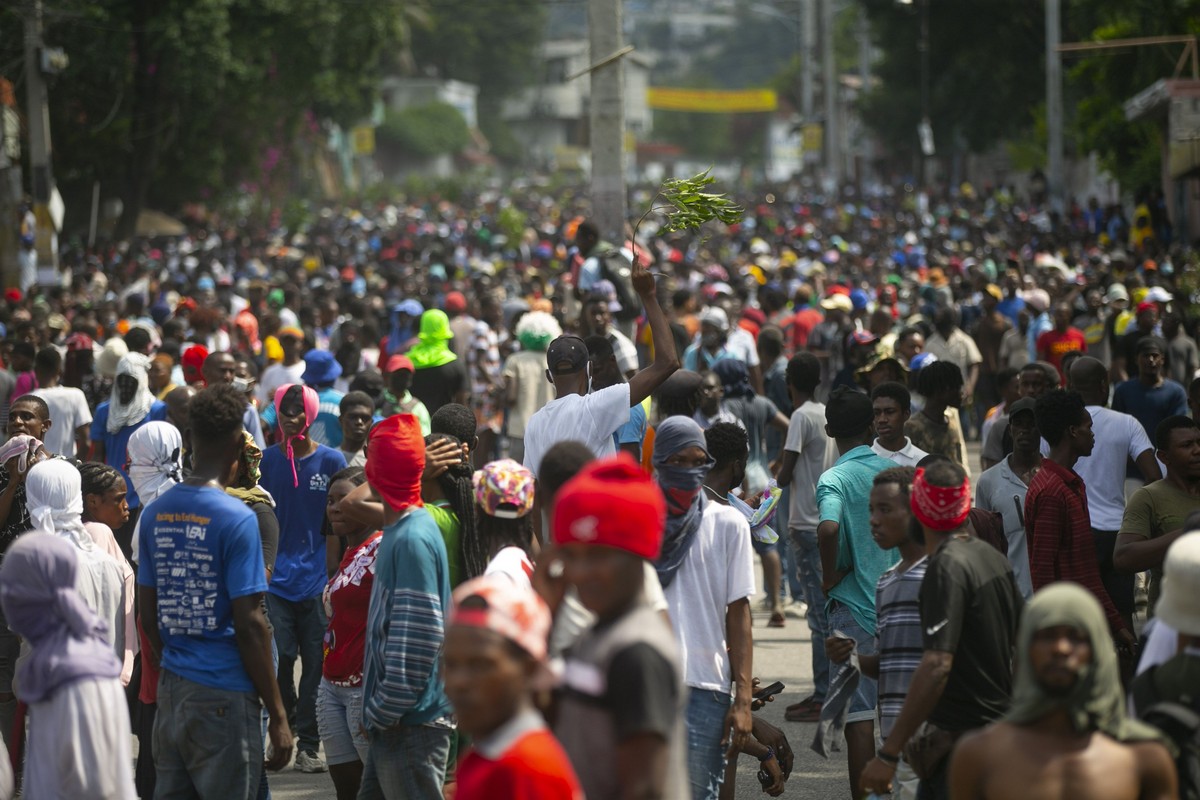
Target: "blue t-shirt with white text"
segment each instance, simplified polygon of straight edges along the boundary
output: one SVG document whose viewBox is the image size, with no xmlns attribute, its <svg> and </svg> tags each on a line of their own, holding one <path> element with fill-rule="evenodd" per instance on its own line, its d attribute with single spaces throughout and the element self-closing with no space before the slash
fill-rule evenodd
<svg viewBox="0 0 1200 800">
<path fill-rule="evenodd" d="M 331 476 L 346 466 L 345 458 L 340 451 L 321 445 L 309 456 L 296 459 L 296 478 L 293 477 L 292 466 L 279 444 L 265 450 L 261 466 L 261 486 L 270 492 L 276 503 L 275 510 L 280 529 L 278 551 L 269 591 L 273 594 L 290 601 L 301 601 L 320 595 L 327 581 L 324 540 L 322 534 L 327 495 Z"/>
<path fill-rule="evenodd" d="M 156 590 L 158 627 L 163 644 L 162 667 L 188 680 L 214 688 L 235 691 L 255 691 L 242 661 L 233 624 L 232 600 L 267 591 L 261 541 L 256 515 L 242 502 L 213 487 L 177 484 L 149 505 L 142 514 L 138 561 L 138 584 Z"/>
</svg>

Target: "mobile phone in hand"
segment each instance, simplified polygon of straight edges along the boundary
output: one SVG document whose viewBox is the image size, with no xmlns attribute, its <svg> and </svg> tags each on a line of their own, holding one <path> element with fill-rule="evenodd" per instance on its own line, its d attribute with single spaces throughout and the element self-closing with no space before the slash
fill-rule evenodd
<svg viewBox="0 0 1200 800">
<path fill-rule="evenodd" d="M 782 682 L 777 681 L 753 693 L 753 699 L 764 702 L 769 698 L 783 691 L 786 687 Z"/>
</svg>

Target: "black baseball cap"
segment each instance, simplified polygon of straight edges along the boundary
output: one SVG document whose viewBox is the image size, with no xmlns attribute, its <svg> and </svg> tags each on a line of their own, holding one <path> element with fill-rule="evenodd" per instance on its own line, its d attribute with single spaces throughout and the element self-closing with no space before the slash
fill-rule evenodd
<svg viewBox="0 0 1200 800">
<path fill-rule="evenodd" d="M 1020 413 L 1027 412 L 1035 413 L 1036 403 L 1035 398 L 1029 397 L 1024 397 L 1017 400 L 1008 410 L 1008 415 L 1010 420 Z"/>
<path fill-rule="evenodd" d="M 552 375 L 567 375 L 576 373 L 584 369 L 589 357 L 586 345 L 582 338 L 572 335 L 561 335 L 550 343 L 546 353 L 547 365 Z"/>
</svg>

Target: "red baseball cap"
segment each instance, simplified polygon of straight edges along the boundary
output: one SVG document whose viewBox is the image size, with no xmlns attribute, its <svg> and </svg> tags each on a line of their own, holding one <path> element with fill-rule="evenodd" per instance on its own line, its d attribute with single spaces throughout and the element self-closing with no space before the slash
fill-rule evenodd
<svg viewBox="0 0 1200 800">
<path fill-rule="evenodd" d="M 406 370 L 413 373 L 415 370 L 414 364 L 408 356 L 401 354 L 396 354 L 389 357 L 385 365 L 385 372 L 389 374 L 398 370 Z"/>
</svg>

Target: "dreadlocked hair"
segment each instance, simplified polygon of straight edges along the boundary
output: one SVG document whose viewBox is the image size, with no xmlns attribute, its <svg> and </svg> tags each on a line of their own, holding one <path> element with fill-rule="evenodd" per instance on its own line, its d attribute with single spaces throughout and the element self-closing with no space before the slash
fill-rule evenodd
<svg viewBox="0 0 1200 800">
<path fill-rule="evenodd" d="M 478 571 L 474 571 L 474 554 L 472 545 L 475 540 L 475 505 L 472 480 L 473 469 L 469 461 L 450 466 L 437 480 L 442 492 L 458 519 L 460 527 L 460 556 L 466 570 L 466 577 L 472 578 L 482 574 L 487 562 L 486 554 Z M 438 442 L 449 442 L 460 448 L 464 442 L 456 436 L 445 433 L 434 433 L 425 437 L 426 447 Z"/>
<path fill-rule="evenodd" d="M 482 551 L 485 555 L 480 571 L 480 575 L 492 556 L 504 548 L 510 546 L 520 547 L 528 555 L 533 532 L 532 523 L 532 513 L 516 518 L 505 518 L 495 517 L 482 512 L 476 522 L 476 538 Z"/>
</svg>

